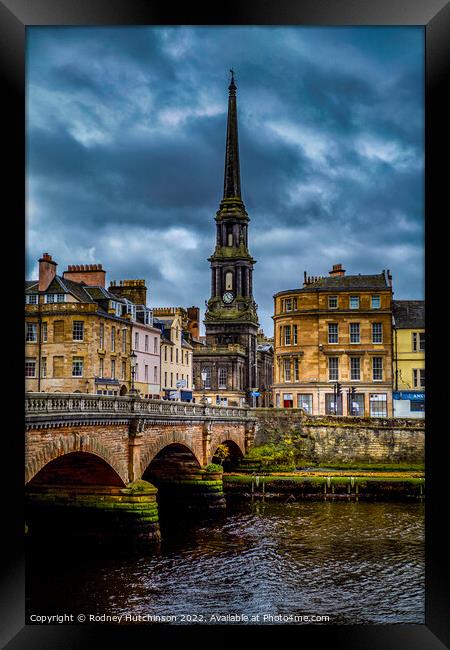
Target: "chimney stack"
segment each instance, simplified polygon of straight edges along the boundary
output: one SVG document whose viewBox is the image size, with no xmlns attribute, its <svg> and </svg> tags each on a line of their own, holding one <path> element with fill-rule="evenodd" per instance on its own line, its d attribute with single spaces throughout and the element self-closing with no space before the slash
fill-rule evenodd
<svg viewBox="0 0 450 650">
<path fill-rule="evenodd" d="M 63 278 L 71 280 L 75 282 L 84 283 L 89 286 L 98 286 L 105 287 L 105 279 L 106 273 L 102 268 L 102 264 L 87 264 L 85 265 L 68 265 L 67 269 L 63 274 Z"/>
<path fill-rule="evenodd" d="M 48 287 L 56 275 L 57 264 L 48 253 L 44 253 L 42 257 L 39 260 L 39 282 L 38 287 L 39 291 L 45 291 Z"/>
<path fill-rule="evenodd" d="M 109 292 L 123 298 L 126 298 L 135 304 L 143 305 L 147 305 L 147 289 L 144 279 L 135 279 L 131 280 L 120 280 L 119 284 L 118 286 L 116 281 L 110 281 Z"/>
<path fill-rule="evenodd" d="M 344 276 L 345 274 L 345 269 L 342 268 L 342 264 L 334 264 L 332 270 L 328 272 L 330 276 Z"/>
</svg>

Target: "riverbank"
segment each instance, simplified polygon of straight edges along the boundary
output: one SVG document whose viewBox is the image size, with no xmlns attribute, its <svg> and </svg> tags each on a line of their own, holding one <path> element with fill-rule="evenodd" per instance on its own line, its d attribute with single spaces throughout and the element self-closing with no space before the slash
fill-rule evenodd
<svg viewBox="0 0 450 650">
<path fill-rule="evenodd" d="M 223 474 L 223 487 L 226 497 L 243 498 L 269 498 L 286 500 L 343 497 L 402 499 L 406 498 L 422 499 L 425 494 L 425 480 L 423 472 L 414 471 L 410 472 L 387 471 L 335 470 L 330 469 L 325 472 L 321 470 L 308 470 L 304 471 L 272 473 L 268 474 L 229 473 Z"/>
</svg>

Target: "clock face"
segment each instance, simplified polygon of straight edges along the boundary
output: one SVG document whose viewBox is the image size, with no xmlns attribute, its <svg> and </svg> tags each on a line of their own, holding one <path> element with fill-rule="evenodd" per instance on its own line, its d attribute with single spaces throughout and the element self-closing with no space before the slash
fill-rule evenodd
<svg viewBox="0 0 450 650">
<path fill-rule="evenodd" d="M 234 295 L 233 292 L 229 291 L 228 291 L 223 294 L 223 302 L 227 304 L 228 304 L 232 303 L 234 299 Z"/>
</svg>

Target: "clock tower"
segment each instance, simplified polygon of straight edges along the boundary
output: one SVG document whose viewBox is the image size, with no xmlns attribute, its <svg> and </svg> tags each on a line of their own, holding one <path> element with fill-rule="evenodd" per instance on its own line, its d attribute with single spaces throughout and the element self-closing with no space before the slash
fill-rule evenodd
<svg viewBox="0 0 450 650">
<path fill-rule="evenodd" d="M 249 392 L 257 387 L 257 343 L 258 325 L 257 306 L 254 301 L 252 275 L 255 262 L 248 249 L 248 229 L 249 219 L 241 195 L 236 92 L 236 87 L 232 70 L 229 89 L 223 199 L 215 216 L 216 228 L 216 239 L 215 250 L 209 259 L 211 270 L 211 295 L 208 301 L 205 315 L 206 345 L 194 352 L 194 377 L 196 389 L 203 385 L 200 376 L 201 369 L 206 372 L 213 403 L 242 404 L 244 400 L 251 401 Z"/>
</svg>

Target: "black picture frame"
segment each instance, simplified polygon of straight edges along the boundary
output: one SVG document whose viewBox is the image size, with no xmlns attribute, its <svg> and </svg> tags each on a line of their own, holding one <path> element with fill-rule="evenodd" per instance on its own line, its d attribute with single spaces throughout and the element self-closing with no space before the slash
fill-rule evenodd
<svg viewBox="0 0 450 650">
<path fill-rule="evenodd" d="M 6 366 L 7 388 L 4 393 L 4 452 L 3 456 L 4 504 L 11 505 L 11 515 L 2 535 L 5 563 L 1 586 L 1 643 L 10 650 L 29 648 L 98 648 L 117 643 L 132 648 L 157 643 L 199 647 L 203 644 L 228 645 L 237 639 L 254 644 L 283 643 L 288 634 L 294 636 L 296 646 L 306 643 L 331 643 L 334 648 L 431 650 L 450 646 L 449 591 L 444 568 L 448 566 L 446 539 L 445 495 L 447 468 L 446 440 L 448 432 L 440 433 L 439 409 L 445 409 L 445 388 L 428 369 L 433 368 L 440 341 L 438 303 L 428 298 L 436 289 L 436 273 L 431 267 L 436 261 L 446 262 L 446 250 L 439 259 L 434 249 L 441 237 L 439 217 L 444 214 L 445 166 L 440 165 L 438 156 L 446 154 L 444 134 L 447 128 L 448 104 L 446 99 L 445 74 L 448 68 L 450 9 L 446 0 L 324 0 L 261 2 L 230 2 L 213 5 L 186 3 L 176 8 L 168 3 L 137 0 L 0 0 L 0 58 L 4 109 L 3 135 L 8 144 L 2 151 L 7 161 L 7 175 L 2 184 L 4 239 L 2 248 L 4 273 L 9 270 L 13 282 L 3 275 L 4 287 L 10 292 L 3 316 L 9 326 Z M 426 625 L 357 626 L 307 625 L 293 627 L 162 627 L 158 626 L 134 627 L 33 626 L 24 624 L 23 481 L 24 431 L 19 415 L 23 414 L 22 340 L 21 327 L 15 327 L 23 308 L 23 279 L 19 270 L 25 268 L 23 246 L 24 236 L 25 64 L 25 28 L 35 25 L 133 25 L 138 24 L 189 25 L 277 24 L 282 25 L 419 25 L 424 27 L 426 43 L 426 193 L 427 405 L 426 466 L 427 478 L 426 513 Z M 443 265 L 442 273 L 449 274 Z"/>
</svg>

